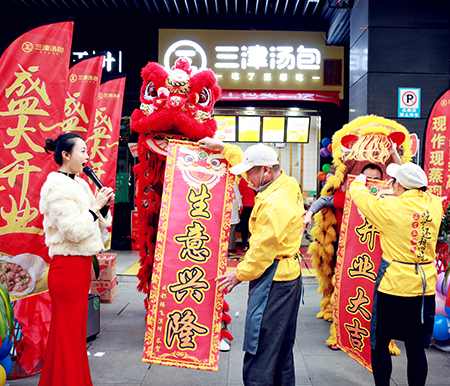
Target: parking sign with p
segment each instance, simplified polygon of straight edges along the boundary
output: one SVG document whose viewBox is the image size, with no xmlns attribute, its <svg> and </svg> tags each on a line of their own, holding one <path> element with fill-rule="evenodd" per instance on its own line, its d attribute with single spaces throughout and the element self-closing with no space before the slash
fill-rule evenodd
<svg viewBox="0 0 450 386">
<path fill-rule="evenodd" d="M 398 118 L 420 118 L 420 88 L 399 88 L 398 99 Z"/>
</svg>

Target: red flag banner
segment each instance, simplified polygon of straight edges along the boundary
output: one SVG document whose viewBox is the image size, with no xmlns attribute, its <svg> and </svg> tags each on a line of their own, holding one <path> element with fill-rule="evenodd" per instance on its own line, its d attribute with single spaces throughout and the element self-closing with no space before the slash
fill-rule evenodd
<svg viewBox="0 0 450 386">
<path fill-rule="evenodd" d="M 7 289 L 15 296 L 19 297 L 41 292 L 47 289 L 46 273 L 42 278 L 42 259 L 49 263 L 48 249 L 45 245 L 42 218 L 39 212 L 40 190 L 49 172 L 54 171 L 57 167 L 52 158 L 44 151 L 45 139 L 51 136 L 55 138 L 62 132 L 59 127 L 52 128 L 54 124 L 63 120 L 64 104 L 71 48 L 73 25 L 72 21 L 42 25 L 25 33 L 12 42 L 0 57 L 0 143 L 2 148 L 0 154 L 0 251 L 3 269 L 8 270 L 20 266 L 27 271 L 26 285 L 17 286 L 6 282 Z"/>
<path fill-rule="evenodd" d="M 424 158 L 424 170 L 428 177 L 429 182 L 428 189 L 430 192 L 442 197 L 443 196 L 450 197 L 450 163 L 449 159 L 450 155 L 450 130 L 447 126 L 447 117 L 450 117 L 450 89 L 442 94 L 435 103 L 429 115 L 427 123 Z"/>
<path fill-rule="evenodd" d="M 371 371 L 370 322 L 372 314 L 373 298 L 376 278 L 382 254 L 379 237 L 379 232 L 376 227 L 369 223 L 353 202 L 349 194 L 347 194 L 345 203 L 337 256 L 336 272 L 334 320 L 338 346 L 359 363 Z M 392 187 L 385 181 L 378 181 L 367 179 L 367 185 L 372 195 L 380 195 L 392 194 Z M 349 183 L 353 182 L 354 176 L 349 176 Z"/>
<path fill-rule="evenodd" d="M 180 141 L 170 141 L 169 143 L 153 273 L 149 301 L 143 358 L 143 362 L 195 369 L 218 371 L 219 349 L 223 296 L 216 288 L 215 278 L 225 273 L 226 269 L 227 251 L 234 186 L 234 177 L 228 171 L 229 165 L 221 154 L 202 149 L 195 143 Z"/>
<path fill-rule="evenodd" d="M 85 140 L 90 127 L 92 126 L 97 102 L 97 97 L 101 79 L 104 56 L 100 55 L 85 59 L 80 61 L 70 68 L 67 86 L 67 92 L 65 108 L 65 119 L 63 129 L 64 132 L 78 132 Z"/>
<path fill-rule="evenodd" d="M 125 84 L 126 77 L 119 77 L 105 82 L 100 85 L 96 105 L 94 120 L 87 136 L 86 142 L 89 150 L 91 167 L 105 186 L 114 188 L 115 184 L 120 130 L 121 117 Z M 91 184 L 91 188 L 95 191 L 95 185 Z"/>
</svg>

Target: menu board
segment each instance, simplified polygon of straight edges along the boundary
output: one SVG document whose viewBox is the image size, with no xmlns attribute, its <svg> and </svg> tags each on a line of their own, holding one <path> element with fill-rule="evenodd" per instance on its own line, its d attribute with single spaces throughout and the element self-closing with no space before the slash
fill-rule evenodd
<svg viewBox="0 0 450 386">
<path fill-rule="evenodd" d="M 260 142 L 261 120 L 260 116 L 238 116 L 238 142 Z"/>
<path fill-rule="evenodd" d="M 286 142 L 291 143 L 308 143 L 309 139 L 310 117 L 287 117 L 287 131 Z"/>
<path fill-rule="evenodd" d="M 214 116 L 214 118 L 217 122 L 217 130 L 215 134 L 214 138 L 226 142 L 236 142 L 236 116 Z"/>
<path fill-rule="evenodd" d="M 285 117 L 263 117 L 262 136 L 262 142 L 284 143 L 285 121 Z"/>
</svg>

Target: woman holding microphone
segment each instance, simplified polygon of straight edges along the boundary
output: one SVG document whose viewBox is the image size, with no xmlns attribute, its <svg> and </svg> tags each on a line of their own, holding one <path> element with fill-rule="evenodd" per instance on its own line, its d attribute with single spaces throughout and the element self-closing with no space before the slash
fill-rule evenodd
<svg viewBox="0 0 450 386">
<path fill-rule="evenodd" d="M 48 277 L 48 284 L 52 302 L 52 317 L 46 353 L 39 386 L 59 386 L 92 385 L 86 348 L 87 306 L 90 282 L 90 274 L 93 255 L 102 251 L 101 229 L 111 225 L 111 216 L 108 208 L 114 201 L 114 193 L 112 188 L 102 187 L 95 198 L 87 182 L 75 175 L 82 172 L 89 159 L 86 143 L 77 133 L 64 133 L 55 140 L 47 138 L 45 148 L 46 152 L 54 151 L 54 158 L 59 167 L 59 171 L 50 173 L 41 190 L 40 211 L 44 217 L 43 223 L 46 243 L 49 248 L 49 254 L 52 259 Z"/>
<path fill-rule="evenodd" d="M 389 385 L 392 367 L 388 346 L 391 339 L 404 340 L 407 357 L 407 373 L 409 385 L 425 386 L 428 366 L 424 348 L 429 346 L 434 323 L 437 271 L 434 264 L 436 244 L 443 213 L 442 205 L 439 198 L 427 192 L 428 179 L 425 173 L 418 165 L 409 162 L 402 165 L 389 164 L 385 172 L 394 179 L 392 183 L 395 196 L 376 197 L 371 195 L 365 185 L 367 176 L 359 175 L 350 186 L 349 191 L 354 203 L 364 215 L 380 231 L 380 241 L 383 254 L 377 276 L 374 294 L 370 336 L 372 350 L 371 355 L 374 380 L 376 385 Z"/>
</svg>

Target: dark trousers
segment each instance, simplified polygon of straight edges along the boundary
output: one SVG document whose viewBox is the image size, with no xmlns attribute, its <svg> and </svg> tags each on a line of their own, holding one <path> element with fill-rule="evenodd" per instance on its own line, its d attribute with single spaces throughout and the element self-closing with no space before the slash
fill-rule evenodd
<svg viewBox="0 0 450 386">
<path fill-rule="evenodd" d="M 434 295 L 424 297 L 424 323 L 421 324 L 422 296 L 414 297 L 400 297 L 378 292 L 377 306 L 376 348 L 371 351 L 372 366 L 374 379 L 377 386 L 389 386 L 392 369 L 392 362 L 388 346 L 391 339 L 401 340 L 405 342 L 407 361 L 407 369 L 408 385 L 413 386 L 424 386 L 427 378 L 427 361 L 424 348 L 428 347 L 434 323 L 434 317 L 435 299 Z"/>
<path fill-rule="evenodd" d="M 242 246 L 245 247 L 248 241 L 249 227 L 249 221 L 251 213 L 253 209 L 253 207 L 248 207 L 244 206 L 241 214 L 240 221 L 242 240 Z"/>
<path fill-rule="evenodd" d="M 243 367 L 243 378 L 245 386 L 267 386 L 271 385 L 284 386 L 295 386 L 295 376 L 293 354 L 293 347 L 295 342 L 298 311 L 301 297 L 302 285 L 301 276 L 295 280 L 283 282 L 273 282 L 271 288 L 267 305 L 264 312 L 259 339 L 258 349 L 255 355 L 245 353 Z"/>
</svg>

